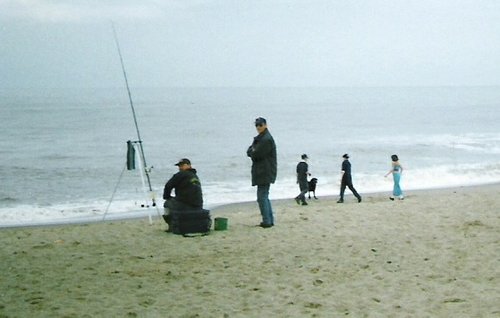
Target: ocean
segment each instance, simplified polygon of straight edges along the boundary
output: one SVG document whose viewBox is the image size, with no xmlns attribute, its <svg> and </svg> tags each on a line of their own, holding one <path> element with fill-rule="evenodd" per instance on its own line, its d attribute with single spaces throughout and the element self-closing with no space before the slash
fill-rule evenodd
<svg viewBox="0 0 500 318">
<path fill-rule="evenodd" d="M 397 154 L 405 170 L 401 185 L 408 196 L 412 190 L 484 184 L 500 182 L 500 87 L 414 87 L 298 88 L 135 88 L 131 90 L 147 163 L 151 170 L 151 181 L 161 211 L 163 185 L 178 169 L 173 165 L 181 158 L 190 158 L 201 179 L 206 207 L 211 208 L 231 202 L 254 201 L 256 196 L 250 181 L 251 160 L 245 154 L 256 132 L 253 122 L 256 117 L 265 117 L 277 145 L 278 155 L 278 180 L 271 188 L 270 199 L 294 198 L 299 192 L 295 179 L 295 167 L 304 152 L 310 157 L 309 165 L 312 176 L 318 178 L 317 196 L 338 195 L 341 156 L 348 152 L 352 164 L 354 185 L 361 194 L 380 192 L 392 193 L 392 179 L 382 177 L 390 168 L 392 154 Z M 140 208 L 147 203 L 139 170 L 125 171 L 127 140 L 138 140 L 126 88 L 76 89 L 0 89 L 0 157 L 0 226 L 65 222 L 77 219 L 100 219 L 105 214 L 113 219 L 137 215 L 156 214 L 155 208 Z"/>
</svg>

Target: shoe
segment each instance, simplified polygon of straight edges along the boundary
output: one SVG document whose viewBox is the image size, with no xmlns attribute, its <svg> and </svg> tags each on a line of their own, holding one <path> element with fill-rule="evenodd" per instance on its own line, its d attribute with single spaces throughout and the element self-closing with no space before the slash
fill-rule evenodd
<svg viewBox="0 0 500 318">
<path fill-rule="evenodd" d="M 304 205 L 302 206 L 307 205 L 308 205 L 308 203 L 304 201 L 304 203 L 303 201 L 301 205 Z"/>
<path fill-rule="evenodd" d="M 300 205 L 300 200 L 297 196 L 295 199 L 296 203 Z"/>
<path fill-rule="evenodd" d="M 392 201 L 394 201 L 394 197 L 392 197 L 388 198 Z"/>
<path fill-rule="evenodd" d="M 340 199 L 336 202 L 339 203 L 344 203 L 344 200 L 342 199 Z"/>
<path fill-rule="evenodd" d="M 358 202 L 359 204 L 362 200 L 362 198 L 360 197 L 358 197 Z"/>
<path fill-rule="evenodd" d="M 402 196 L 398 199 L 400 200 L 404 200 L 404 197 Z"/>
<path fill-rule="evenodd" d="M 260 223 L 260 224 L 259 226 L 263 228 L 269 228 L 274 226 L 274 224 L 272 224 Z"/>
</svg>

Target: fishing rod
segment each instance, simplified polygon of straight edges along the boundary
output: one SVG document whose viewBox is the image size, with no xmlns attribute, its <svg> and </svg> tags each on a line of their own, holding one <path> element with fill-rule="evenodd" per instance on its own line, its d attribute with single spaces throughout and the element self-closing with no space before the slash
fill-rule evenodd
<svg viewBox="0 0 500 318">
<path fill-rule="evenodd" d="M 125 82 L 128 95 L 129 103 L 131 108 L 137 134 L 138 140 L 135 144 L 137 143 L 143 167 L 150 193 L 152 194 L 152 206 L 156 206 L 154 194 L 151 183 L 150 176 L 150 169 L 148 169 L 144 152 L 143 147 L 142 141 L 138 125 L 135 109 L 133 102 L 131 93 L 125 68 L 120 46 L 118 39 L 117 33 L 113 23 L 111 23 L 115 42 L 120 60 L 122 70 Z"/>
</svg>

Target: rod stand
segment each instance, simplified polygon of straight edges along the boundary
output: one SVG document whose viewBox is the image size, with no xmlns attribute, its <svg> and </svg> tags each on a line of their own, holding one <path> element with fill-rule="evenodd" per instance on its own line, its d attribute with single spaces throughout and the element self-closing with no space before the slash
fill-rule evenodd
<svg viewBox="0 0 500 318">
<path fill-rule="evenodd" d="M 123 176 L 125 170 L 135 170 L 135 163 L 134 159 L 136 158 L 139 163 L 139 172 L 141 180 L 142 187 L 145 198 L 145 203 L 140 205 L 143 208 L 150 208 L 149 201 L 151 199 L 152 204 L 150 205 L 156 208 L 159 219 L 162 219 L 160 212 L 155 200 L 155 193 L 152 188 L 149 175 L 151 172 L 152 167 L 146 167 L 143 158 L 142 141 L 130 141 L 130 139 L 127 143 L 129 147 L 127 154 L 127 163 L 121 172 L 120 176 L 102 219 L 104 221 L 108 213 L 109 209 L 117 190 Z M 148 214 L 149 222 L 152 226 L 152 217 L 150 212 L 148 209 Z M 130 147 L 134 148 L 132 151 Z"/>
</svg>

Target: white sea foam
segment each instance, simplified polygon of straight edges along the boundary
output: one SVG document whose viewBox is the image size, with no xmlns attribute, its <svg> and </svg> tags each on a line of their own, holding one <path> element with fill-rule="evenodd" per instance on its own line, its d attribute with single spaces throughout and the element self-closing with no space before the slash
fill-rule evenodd
<svg viewBox="0 0 500 318">
<path fill-rule="evenodd" d="M 95 221 L 103 220 L 104 216 L 108 220 L 120 218 L 143 217 L 157 217 L 158 213 L 163 214 L 162 200 L 158 200 L 158 209 L 152 206 L 141 196 L 136 196 L 137 200 L 98 201 L 84 204 L 77 202 L 43 206 L 31 205 L 18 205 L 11 207 L 0 208 L 2 219 L 0 226 L 16 226 L 36 224 L 53 224 L 70 222 Z M 468 164 L 466 165 L 451 165 L 435 166 L 423 169 L 405 169 L 401 183 L 403 190 L 407 194 L 414 190 L 476 185 L 500 182 L 500 164 L 492 165 Z M 256 188 L 250 186 L 248 182 L 241 181 L 234 183 L 207 183 L 204 187 L 205 208 L 210 208 L 229 203 L 255 201 L 256 197 Z M 383 173 L 377 174 L 359 173 L 353 176 L 355 188 L 362 194 L 378 192 L 385 192 L 389 194 L 392 190 L 392 177 L 384 178 Z M 299 191 L 293 177 L 279 179 L 271 188 L 270 199 L 285 199 L 295 197 Z M 316 195 L 320 197 L 338 195 L 340 183 L 337 177 L 332 175 L 315 175 L 319 180 L 317 186 Z M 140 207 L 144 204 L 150 207 Z M 158 192 L 156 197 L 161 197 Z M 347 195 L 351 194 L 347 189 Z M 106 214 L 108 204 L 109 208 Z"/>
</svg>

